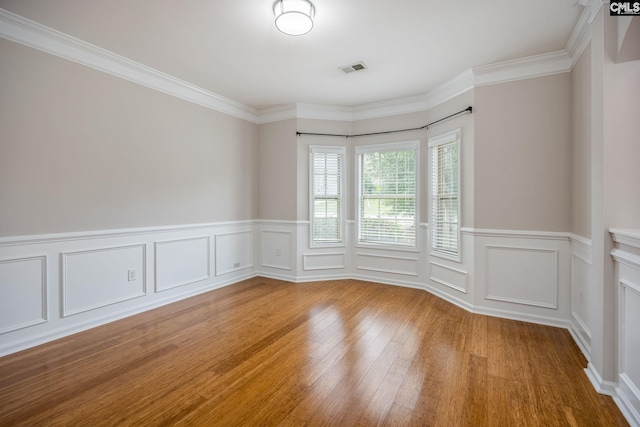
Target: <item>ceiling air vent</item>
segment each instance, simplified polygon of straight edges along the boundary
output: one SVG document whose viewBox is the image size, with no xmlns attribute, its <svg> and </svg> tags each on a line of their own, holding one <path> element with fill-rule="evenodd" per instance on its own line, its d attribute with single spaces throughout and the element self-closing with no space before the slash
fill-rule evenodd
<svg viewBox="0 0 640 427">
<path fill-rule="evenodd" d="M 339 69 L 345 73 L 346 74 L 351 73 L 357 71 L 365 70 L 367 68 L 365 64 L 363 62 L 359 62 L 354 64 L 339 67 Z"/>
</svg>

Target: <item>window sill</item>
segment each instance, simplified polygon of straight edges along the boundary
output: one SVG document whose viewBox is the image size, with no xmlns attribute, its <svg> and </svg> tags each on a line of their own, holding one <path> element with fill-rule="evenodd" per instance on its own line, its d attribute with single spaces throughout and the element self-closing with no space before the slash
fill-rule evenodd
<svg viewBox="0 0 640 427">
<path fill-rule="evenodd" d="M 334 248 L 346 248 L 346 245 L 343 243 L 327 243 L 325 244 L 311 244 L 309 245 L 309 249 L 315 249 Z"/>
<path fill-rule="evenodd" d="M 444 254 L 443 253 L 435 252 L 431 251 L 433 252 L 430 252 L 430 256 L 438 258 L 456 262 L 458 263 L 462 263 L 461 256 L 459 252 L 457 256 Z"/>
<path fill-rule="evenodd" d="M 384 244 L 374 244 L 358 243 L 354 246 L 357 248 L 366 249 L 372 249 L 392 251 L 400 252 L 419 253 L 421 252 L 417 247 L 396 245 Z"/>
</svg>

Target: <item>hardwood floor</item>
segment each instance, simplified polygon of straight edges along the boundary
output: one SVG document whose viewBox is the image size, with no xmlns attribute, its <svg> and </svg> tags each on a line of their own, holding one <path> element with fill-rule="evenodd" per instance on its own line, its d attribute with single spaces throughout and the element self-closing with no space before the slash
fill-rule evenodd
<svg viewBox="0 0 640 427">
<path fill-rule="evenodd" d="M 606 426 L 627 424 L 611 398 L 596 393 L 583 371 L 587 363 L 566 330 L 471 314 L 424 291 L 351 280 L 295 284 L 269 279 L 255 278 L 0 359 L 0 426 L 198 425 L 263 426 L 339 425 L 546 426 Z"/>
</svg>

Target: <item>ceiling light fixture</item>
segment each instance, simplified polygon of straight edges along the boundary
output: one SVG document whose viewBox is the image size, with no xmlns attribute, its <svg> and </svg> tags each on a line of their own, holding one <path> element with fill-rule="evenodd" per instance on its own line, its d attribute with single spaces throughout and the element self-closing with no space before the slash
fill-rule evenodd
<svg viewBox="0 0 640 427">
<path fill-rule="evenodd" d="M 308 0 L 277 0 L 273 6 L 273 11 L 275 15 L 275 24 L 279 31 L 285 34 L 294 36 L 303 35 L 309 32 L 313 27 L 313 18 L 315 14 L 315 6 Z"/>
</svg>

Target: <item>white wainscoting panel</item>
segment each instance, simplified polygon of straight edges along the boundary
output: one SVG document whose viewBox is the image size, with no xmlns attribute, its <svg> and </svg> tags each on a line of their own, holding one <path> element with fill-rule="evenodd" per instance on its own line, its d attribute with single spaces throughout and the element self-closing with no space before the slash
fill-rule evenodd
<svg viewBox="0 0 640 427">
<path fill-rule="evenodd" d="M 619 328 L 618 359 L 619 363 L 618 370 L 618 394 L 625 403 L 628 411 L 632 413 L 636 421 L 640 423 L 640 334 L 638 330 L 640 323 L 640 282 L 636 284 L 620 280 L 619 285 Z"/>
<path fill-rule="evenodd" d="M 486 265 L 485 269 L 486 299 L 549 308 L 557 308 L 558 282 L 558 250 L 552 249 L 538 249 L 522 247 L 498 246 L 486 245 Z"/>
<path fill-rule="evenodd" d="M 590 327 L 591 322 L 589 309 L 592 290 L 592 285 L 590 276 L 591 270 L 591 264 L 590 257 L 588 258 L 582 254 L 572 249 L 571 258 L 571 314 L 574 325 L 574 332 L 578 333 L 579 345 L 583 347 L 583 352 L 587 351 L 586 355 L 589 359 L 591 334 Z"/>
<path fill-rule="evenodd" d="M 419 276 L 419 267 L 418 258 L 412 257 L 367 253 L 356 253 L 356 269 L 387 273 L 398 274 L 412 276 Z"/>
<path fill-rule="evenodd" d="M 640 335 L 639 331 L 640 323 L 640 284 L 636 285 L 622 281 L 620 282 L 621 288 L 621 343 L 622 347 L 621 358 L 621 370 L 638 389 L 640 389 Z M 640 400 L 640 393 L 638 397 Z"/>
<path fill-rule="evenodd" d="M 335 252 L 337 253 L 325 253 L 303 254 L 303 270 L 307 271 L 316 270 L 345 269 L 345 253 Z"/>
<path fill-rule="evenodd" d="M 467 273 L 462 270 L 432 261 L 429 263 L 431 271 L 430 280 L 458 291 L 467 294 L 466 283 L 466 279 Z"/>
<path fill-rule="evenodd" d="M 216 276 L 220 276 L 240 270 L 251 268 L 254 266 L 253 252 L 254 244 L 253 245 L 254 234 L 252 230 L 216 234 L 215 239 L 215 260 Z"/>
<path fill-rule="evenodd" d="M 62 311 L 64 317 L 146 295 L 146 245 L 140 244 L 130 246 L 114 247 L 62 253 L 62 286 L 63 304 Z M 135 278 L 129 281 L 129 271 L 134 271 Z"/>
<path fill-rule="evenodd" d="M 211 277 L 210 258 L 210 240 L 209 236 L 198 237 L 161 241 L 155 242 L 155 286 L 156 292 L 158 292 L 189 284 L 208 279 Z"/>
<path fill-rule="evenodd" d="M 266 267 L 284 270 L 292 270 L 291 256 L 292 254 L 292 234 L 290 231 L 268 230 L 262 230 L 261 235 L 261 266 Z"/>
<path fill-rule="evenodd" d="M 640 299 L 640 230 L 627 231 L 623 230 L 611 230 L 618 247 L 611 252 L 616 264 L 616 277 L 618 285 L 618 297 L 617 306 L 618 318 L 617 322 L 618 338 L 618 364 L 617 368 L 618 374 L 616 389 L 617 402 L 631 425 L 640 425 Z"/>
<path fill-rule="evenodd" d="M 254 221 L 234 221 L 228 222 L 64 233 L 33 236 L 0 237 L 0 356 L 5 355 L 193 296 L 255 276 L 257 271 L 252 267 L 256 254 L 256 225 Z M 236 271 L 219 277 L 214 274 L 216 255 L 219 267 L 218 272 Z M 156 292 L 148 290 L 147 283 L 154 283 Z M 236 262 L 241 264 L 239 268 L 232 267 Z"/>
<path fill-rule="evenodd" d="M 46 322 L 47 316 L 46 260 L 46 256 L 36 256 L 23 258 L 0 260 L 0 333 L 8 332 Z"/>
</svg>

